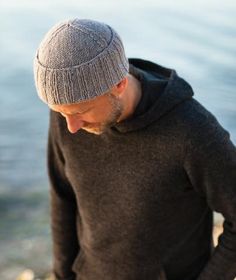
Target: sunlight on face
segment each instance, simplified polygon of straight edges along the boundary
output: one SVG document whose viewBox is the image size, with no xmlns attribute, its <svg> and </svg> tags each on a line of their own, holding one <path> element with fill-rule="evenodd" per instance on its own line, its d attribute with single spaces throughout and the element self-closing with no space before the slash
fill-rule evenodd
<svg viewBox="0 0 236 280">
<path fill-rule="evenodd" d="M 89 101 L 78 103 L 79 104 L 51 105 L 49 106 L 52 110 L 57 112 L 64 116 L 66 120 L 68 130 L 72 133 L 76 133 L 80 129 L 86 130 L 87 132 L 99 135 L 106 131 L 110 127 L 116 124 L 124 109 L 121 100 L 115 95 L 109 92 L 101 96 Z"/>
<path fill-rule="evenodd" d="M 96 124 L 86 124 L 81 128 L 88 132 L 93 133 L 99 135 L 103 133 L 110 127 L 116 124 L 123 111 L 123 107 L 121 102 L 118 98 L 111 94 L 108 94 L 108 100 L 111 106 L 111 109 L 108 115 L 104 121 L 100 123 Z"/>
</svg>

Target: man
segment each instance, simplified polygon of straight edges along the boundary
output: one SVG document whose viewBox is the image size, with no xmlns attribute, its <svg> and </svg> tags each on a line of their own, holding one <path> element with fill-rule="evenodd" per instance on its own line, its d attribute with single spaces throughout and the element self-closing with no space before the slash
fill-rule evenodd
<svg viewBox="0 0 236 280">
<path fill-rule="evenodd" d="M 81 19 L 74 19 L 58 23 L 46 34 L 37 51 L 34 63 L 35 81 L 39 97 L 51 108 L 48 147 L 48 166 L 51 190 L 51 220 L 53 243 L 53 271 L 56 279 L 65 280 L 215 280 L 233 280 L 236 275 L 236 149 L 231 140 L 229 132 L 223 128 L 212 114 L 193 98 L 194 94 L 189 84 L 177 75 L 176 71 L 142 59 L 127 59 L 121 39 L 114 29 L 106 24 L 97 21 Z M 213 210 L 222 213 L 225 219 L 223 232 L 215 249 L 212 244 Z"/>
</svg>

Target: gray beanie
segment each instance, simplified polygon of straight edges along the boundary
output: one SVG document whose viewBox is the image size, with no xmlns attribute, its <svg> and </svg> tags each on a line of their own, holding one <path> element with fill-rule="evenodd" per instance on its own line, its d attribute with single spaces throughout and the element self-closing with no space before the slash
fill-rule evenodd
<svg viewBox="0 0 236 280">
<path fill-rule="evenodd" d="M 39 97 L 47 104 L 71 104 L 95 98 L 109 91 L 114 85 L 118 83 L 128 74 L 129 68 L 128 60 L 125 55 L 124 47 L 121 39 L 114 29 L 107 24 L 92 20 L 84 19 L 73 19 L 58 23 L 50 29 L 41 42 L 34 58 L 34 75 L 35 83 Z"/>
</svg>

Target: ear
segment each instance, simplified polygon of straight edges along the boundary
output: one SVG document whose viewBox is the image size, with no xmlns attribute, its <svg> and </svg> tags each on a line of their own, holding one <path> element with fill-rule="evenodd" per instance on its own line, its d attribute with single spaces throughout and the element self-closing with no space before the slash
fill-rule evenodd
<svg viewBox="0 0 236 280">
<path fill-rule="evenodd" d="M 115 91 L 119 94 L 123 92 L 125 92 L 123 91 L 127 88 L 128 82 L 128 77 L 126 76 L 125 78 L 121 80 L 118 84 L 116 84 L 114 88 L 115 88 Z"/>
</svg>

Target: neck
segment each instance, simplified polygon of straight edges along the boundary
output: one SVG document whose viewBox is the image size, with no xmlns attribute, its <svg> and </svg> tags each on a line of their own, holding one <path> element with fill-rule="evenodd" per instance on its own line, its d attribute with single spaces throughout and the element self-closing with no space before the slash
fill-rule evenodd
<svg viewBox="0 0 236 280">
<path fill-rule="evenodd" d="M 128 74 L 128 84 L 126 89 L 122 95 L 123 102 L 124 108 L 123 112 L 118 121 L 119 122 L 132 116 L 141 98 L 142 93 L 140 81 L 130 74 Z"/>
</svg>

